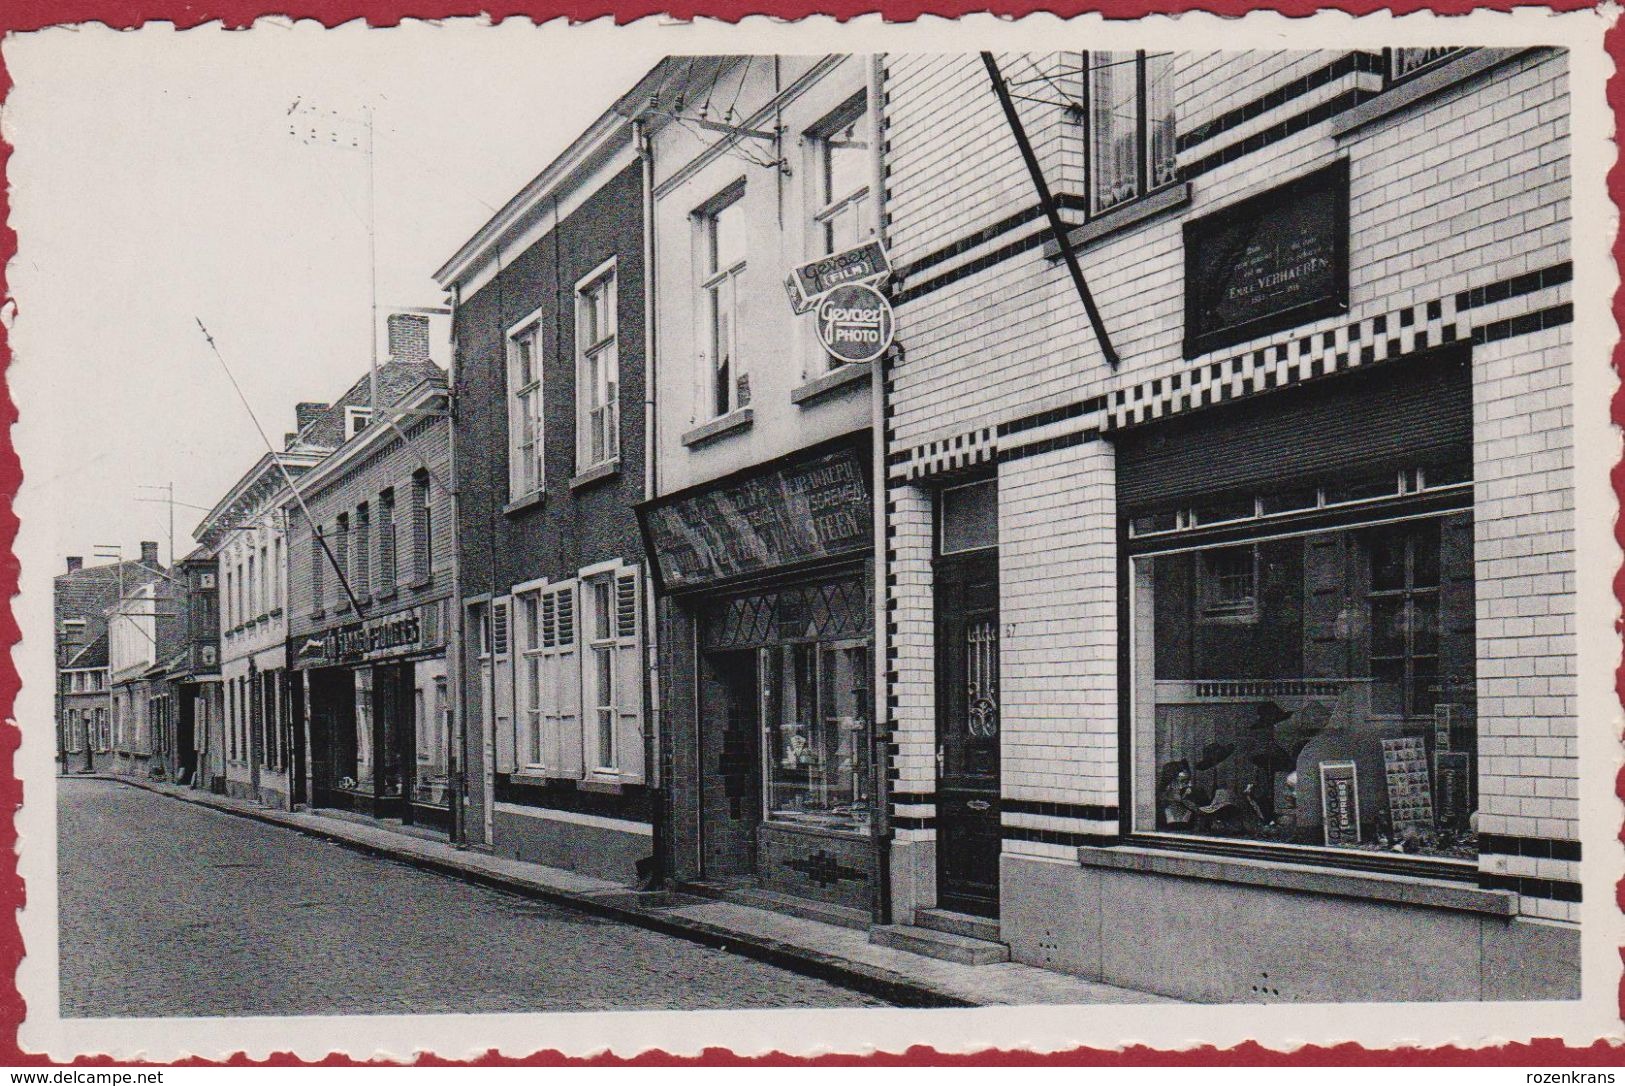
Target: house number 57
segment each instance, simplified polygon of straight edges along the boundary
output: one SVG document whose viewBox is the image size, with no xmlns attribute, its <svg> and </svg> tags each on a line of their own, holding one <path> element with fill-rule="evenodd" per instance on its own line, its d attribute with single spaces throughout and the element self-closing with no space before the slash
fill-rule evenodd
<svg viewBox="0 0 1625 1086">
<path fill-rule="evenodd" d="M 1012 622 L 1004 623 L 1002 634 L 1006 638 L 1015 636 L 1017 624 Z"/>
</svg>

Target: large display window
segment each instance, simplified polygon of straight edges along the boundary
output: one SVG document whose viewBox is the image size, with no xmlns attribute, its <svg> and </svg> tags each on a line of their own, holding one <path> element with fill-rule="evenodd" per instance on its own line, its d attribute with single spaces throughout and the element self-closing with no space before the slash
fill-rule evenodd
<svg viewBox="0 0 1625 1086">
<path fill-rule="evenodd" d="M 1131 521 L 1130 595 L 1135 831 L 1469 861 L 1477 855 L 1477 742 L 1472 514 L 1467 510 L 1417 512 L 1414 504 L 1356 499 L 1363 507 L 1334 527 L 1293 529 L 1260 497 L 1224 532 L 1197 532 L 1203 518 L 1195 512 Z M 1323 510 L 1339 495 L 1322 486 L 1307 505 Z M 1466 501 L 1468 491 L 1435 472 L 1434 480 Z M 1415 473 L 1398 488 L 1415 492 L 1425 481 Z"/>
<path fill-rule="evenodd" d="M 765 808 L 769 820 L 846 832 L 868 832 L 871 821 L 873 792 L 869 769 L 870 712 L 869 643 L 854 640 L 777 645 L 759 650 L 759 671 L 763 696 Z"/>
</svg>

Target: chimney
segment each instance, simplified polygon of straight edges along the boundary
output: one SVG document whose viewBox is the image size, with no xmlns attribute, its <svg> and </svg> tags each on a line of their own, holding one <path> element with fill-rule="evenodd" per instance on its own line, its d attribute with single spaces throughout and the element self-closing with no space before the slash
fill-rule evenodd
<svg viewBox="0 0 1625 1086">
<path fill-rule="evenodd" d="M 310 402 L 304 402 L 296 405 L 296 428 L 301 432 L 320 417 L 329 409 L 330 405 L 326 403 Z"/>
<path fill-rule="evenodd" d="M 426 315 L 407 313 L 389 314 L 387 322 L 388 332 L 388 352 L 390 360 L 406 362 L 430 361 L 429 320 Z"/>
<path fill-rule="evenodd" d="M 140 563 L 149 567 L 157 568 L 159 564 L 158 555 L 158 543 L 154 541 L 142 541 Z"/>
<path fill-rule="evenodd" d="M 83 566 L 83 556 L 67 556 L 66 560 L 67 568 L 67 572 L 71 574 L 79 571 Z"/>
</svg>

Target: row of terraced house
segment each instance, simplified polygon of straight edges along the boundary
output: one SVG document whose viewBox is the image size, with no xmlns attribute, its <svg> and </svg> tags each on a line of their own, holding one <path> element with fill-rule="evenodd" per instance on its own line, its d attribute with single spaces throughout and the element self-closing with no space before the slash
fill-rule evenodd
<svg viewBox="0 0 1625 1086">
<path fill-rule="evenodd" d="M 114 684 L 153 704 L 144 727 L 103 740 L 93 692 L 63 686 L 65 766 L 96 745 L 117 765 L 274 806 L 335 809 L 440 831 L 468 847 L 642 887 L 678 889 L 869 930 L 873 941 L 968 962 L 1012 960 L 1197 1001 L 1576 998 L 1579 906 L 1567 55 L 1560 49 L 1403 50 L 668 57 L 648 72 L 434 272 L 447 308 L 391 315 L 388 360 L 331 402 L 303 404 L 282 449 L 256 462 L 197 529 L 195 552 L 142 582 L 163 634 Z M 832 355 L 795 269 L 857 250 L 892 311 L 891 346 L 868 362 Z M 81 631 L 63 683 L 101 660 Z"/>
</svg>

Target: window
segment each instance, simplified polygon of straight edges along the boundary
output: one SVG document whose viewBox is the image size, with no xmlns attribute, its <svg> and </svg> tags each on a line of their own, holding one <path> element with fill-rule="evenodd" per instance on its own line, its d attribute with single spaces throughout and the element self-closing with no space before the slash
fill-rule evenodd
<svg viewBox="0 0 1625 1086">
<path fill-rule="evenodd" d="M 1401 497 L 1374 509 L 1368 523 L 1273 533 L 1261 523 L 1246 544 L 1188 545 L 1131 559 L 1131 669 L 1136 831 L 1467 861 L 1476 860 L 1476 663 L 1472 512 L 1465 509 L 1441 514 L 1408 513 Z"/>
<path fill-rule="evenodd" d="M 616 460 L 619 451 L 617 316 L 617 279 L 615 267 L 612 261 L 608 267 L 597 272 L 577 288 L 576 311 L 577 365 L 577 463 L 579 471 Z"/>
<path fill-rule="evenodd" d="M 521 681 L 522 691 L 517 748 L 518 761 L 523 768 L 540 770 L 544 766 L 542 708 L 543 660 L 542 622 L 543 596 L 542 592 L 531 592 L 519 597 L 521 618 L 522 648 Z M 556 643 L 556 605 L 550 593 L 547 598 L 548 628 Z"/>
<path fill-rule="evenodd" d="M 863 640 L 782 644 L 759 650 L 764 720 L 766 810 L 769 820 L 850 832 L 867 832 L 871 821 L 872 787 L 868 765 L 870 682 L 869 647 Z"/>
<path fill-rule="evenodd" d="M 369 407 L 347 406 L 345 410 L 345 426 L 344 435 L 346 440 L 356 436 L 366 429 L 370 423 L 372 412 Z"/>
<path fill-rule="evenodd" d="M 380 494 L 378 504 L 378 588 L 381 595 L 393 593 L 398 579 L 396 552 L 396 532 L 394 512 L 395 496 L 393 488 L 387 488 Z"/>
<path fill-rule="evenodd" d="M 433 561 L 433 542 L 430 499 L 430 478 L 427 471 L 420 470 L 413 475 L 412 486 L 412 523 L 414 558 L 414 583 L 420 585 L 426 584 L 432 579 Z"/>
<path fill-rule="evenodd" d="M 313 529 L 310 555 L 311 561 L 310 573 L 311 577 L 311 597 L 313 613 L 320 614 L 325 608 L 325 576 L 328 560 L 324 546 L 325 542 L 322 528 L 318 526 Z"/>
<path fill-rule="evenodd" d="M 618 644 L 616 637 L 614 602 L 614 580 L 610 577 L 601 577 L 588 582 L 591 608 L 588 674 L 585 678 L 589 704 L 594 726 L 593 744 L 596 756 L 595 766 L 602 770 L 613 770 L 616 766 L 616 660 Z"/>
<path fill-rule="evenodd" d="M 1088 164 L 1091 212 L 1098 214 L 1177 181 L 1173 87 L 1174 71 L 1172 54 L 1137 52 L 1094 52 L 1089 54 L 1087 84 L 1090 129 Z"/>
<path fill-rule="evenodd" d="M 543 382 L 540 313 L 509 334 L 507 346 L 508 392 L 509 411 L 510 501 L 517 501 L 538 493 L 545 481 L 542 435 L 543 405 Z"/>
<path fill-rule="evenodd" d="M 702 296 L 709 362 L 710 416 L 721 416 L 750 404 L 750 381 L 739 352 L 739 329 L 743 305 L 740 289 L 746 265 L 746 250 L 743 193 L 742 186 L 723 198 L 728 202 L 717 205 L 702 218 Z"/>
<path fill-rule="evenodd" d="M 368 503 L 362 503 L 357 507 L 355 525 L 356 538 L 350 552 L 353 562 L 350 577 L 352 589 L 363 603 L 371 599 L 370 572 L 371 560 L 370 541 L 371 527 L 370 508 Z"/>
<path fill-rule="evenodd" d="M 269 547 L 262 544 L 259 550 L 260 578 L 259 585 L 259 600 L 256 610 L 256 616 L 263 615 L 272 608 L 271 596 L 273 576 L 269 558 Z"/>
<path fill-rule="evenodd" d="M 861 98 L 847 106 L 811 137 L 816 158 L 814 179 L 815 207 L 813 218 L 820 255 L 842 251 L 858 244 L 874 234 L 873 201 L 870 197 L 873 166 L 868 139 L 867 118 Z"/>
<path fill-rule="evenodd" d="M 347 589 L 345 583 L 350 578 L 349 561 L 349 549 L 350 535 L 348 514 L 339 514 L 336 520 L 335 536 L 332 542 L 334 553 L 334 562 L 339 575 L 337 602 L 337 608 L 341 610 L 349 606 Z"/>
<path fill-rule="evenodd" d="M 273 590 L 269 604 L 272 611 L 280 611 L 285 607 L 286 593 L 286 569 L 283 552 L 283 540 L 280 534 L 273 539 L 273 550 L 274 568 L 272 580 Z"/>
</svg>

